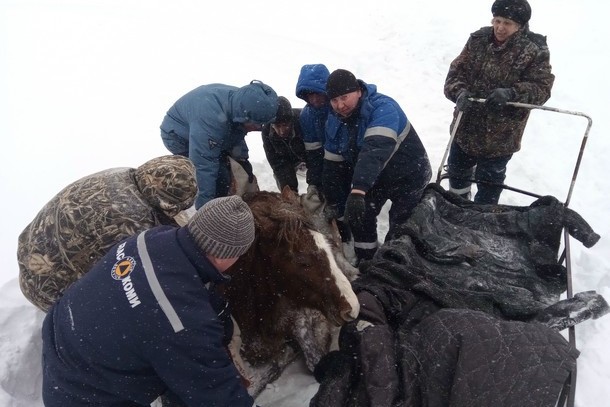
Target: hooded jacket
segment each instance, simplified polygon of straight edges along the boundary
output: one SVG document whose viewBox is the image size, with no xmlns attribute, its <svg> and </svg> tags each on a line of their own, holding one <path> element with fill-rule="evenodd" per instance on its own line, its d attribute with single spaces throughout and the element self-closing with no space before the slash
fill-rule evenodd
<svg viewBox="0 0 610 407">
<path fill-rule="evenodd" d="M 475 98 L 487 98 L 491 91 L 497 88 L 512 88 L 516 96 L 512 101 L 542 106 L 550 97 L 555 75 L 551 74 L 550 56 L 545 37 L 531 32 L 526 28 L 519 30 L 502 45 L 494 45 L 493 27 L 485 27 L 472 33 L 460 55 L 451 63 L 444 87 L 444 93 L 449 100 L 455 102 L 460 92 L 466 90 L 472 93 Z M 529 115 L 529 109 L 506 106 L 499 112 L 490 111 L 483 103 L 474 103 L 472 107 L 463 115 L 455 136 L 456 143 L 469 155 L 485 157 L 496 157 L 508 155 L 520 150 L 521 141 Z M 458 113 L 456 108 L 452 128 Z"/>
<path fill-rule="evenodd" d="M 217 189 L 217 182 L 221 168 L 221 158 L 230 155 L 238 161 L 248 158 L 244 138 L 247 133 L 242 123 L 251 122 L 265 124 L 274 118 L 278 105 L 277 94 L 270 86 L 254 81 L 248 85 L 240 88 L 222 84 L 203 85 L 182 96 L 168 111 L 161 124 L 161 134 L 165 144 L 173 153 L 188 156 L 195 166 L 199 191 L 195 203 L 197 209 L 211 199 L 222 196 Z"/>
<path fill-rule="evenodd" d="M 136 169 L 132 168 L 113 168 L 90 175 L 73 182 L 62 190 L 45 205 L 19 236 L 17 254 L 20 273 L 19 277 L 21 290 L 26 298 L 40 309 L 46 312 L 65 289 L 82 276 L 116 243 L 139 232 L 160 225 L 176 225 L 173 217 L 193 204 L 197 190 L 194 167 L 186 157 L 168 155 L 152 159 Z"/>
<path fill-rule="evenodd" d="M 330 111 L 330 104 L 327 104 L 322 107 L 316 108 L 308 104 L 302 109 L 300 116 L 300 122 L 303 134 L 303 138 L 307 155 L 307 165 L 308 169 L 307 182 L 312 185 L 321 186 L 322 181 L 323 157 L 325 134 L 325 126 L 326 120 Z M 318 93 L 326 95 L 326 83 L 330 73 L 326 66 L 322 64 L 303 65 L 297 81 L 296 90 L 296 96 L 306 102 L 308 93 Z"/>
<path fill-rule="evenodd" d="M 219 313 L 212 308 L 214 292 L 207 289 L 208 283 L 221 283 L 227 280 L 213 266 L 198 247 L 186 227 L 180 228 L 161 226 L 132 237 L 115 246 L 81 279 L 66 291 L 64 296 L 50 310 L 43 323 L 43 399 L 46 406 L 97 406 L 150 405 L 159 395 L 170 392 L 188 406 L 253 406 L 253 401 L 240 381 L 240 376 L 223 345 L 224 330 Z"/>
</svg>

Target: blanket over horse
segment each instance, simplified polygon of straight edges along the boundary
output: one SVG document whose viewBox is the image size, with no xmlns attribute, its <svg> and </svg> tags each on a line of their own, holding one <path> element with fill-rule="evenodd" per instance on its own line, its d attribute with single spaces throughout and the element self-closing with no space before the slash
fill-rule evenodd
<svg viewBox="0 0 610 407">
<path fill-rule="evenodd" d="M 527 207 L 473 204 L 431 183 L 407 224 L 402 225 L 401 237 L 382 246 L 372 260 L 361 265 L 361 276 L 352 284 L 361 304 L 360 318 L 341 329 L 340 350 L 329 354 L 318 364 L 315 374 L 321 385 L 310 406 L 488 406 L 492 405 L 553 406 L 576 363 L 578 352 L 559 334 L 560 330 L 589 318 L 596 318 L 608 312 L 607 302 L 595 292 L 578 293 L 571 299 L 560 301 L 560 296 L 566 289 L 566 270 L 557 259 L 563 228 L 587 247 L 594 245 L 600 238 L 579 215 L 551 197 L 540 198 Z"/>
</svg>

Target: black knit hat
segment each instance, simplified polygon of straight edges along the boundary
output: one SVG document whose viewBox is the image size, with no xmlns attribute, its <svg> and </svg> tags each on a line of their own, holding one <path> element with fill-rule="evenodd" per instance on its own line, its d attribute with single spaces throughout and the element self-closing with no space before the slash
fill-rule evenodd
<svg viewBox="0 0 610 407">
<path fill-rule="evenodd" d="M 280 96 L 278 99 L 278 107 L 276 115 L 272 123 L 291 123 L 293 119 L 292 107 L 289 101 L 286 97 Z"/>
<path fill-rule="evenodd" d="M 360 89 L 360 84 L 354 75 L 350 72 L 344 69 L 337 69 L 331 73 L 327 80 L 326 89 L 327 95 L 329 99 L 332 99 L 342 95 L 356 91 Z"/>
<path fill-rule="evenodd" d="M 255 239 L 255 228 L 253 215 L 247 204 L 237 195 L 232 196 L 213 199 L 202 206 L 188 222 L 187 228 L 200 248 L 206 253 L 217 258 L 224 259 L 239 257 L 247 251 Z"/>
<path fill-rule="evenodd" d="M 491 10 L 493 17 L 503 17 L 514 21 L 522 26 L 528 23 L 531 17 L 531 8 L 527 0 L 496 0 L 493 4 Z"/>
</svg>

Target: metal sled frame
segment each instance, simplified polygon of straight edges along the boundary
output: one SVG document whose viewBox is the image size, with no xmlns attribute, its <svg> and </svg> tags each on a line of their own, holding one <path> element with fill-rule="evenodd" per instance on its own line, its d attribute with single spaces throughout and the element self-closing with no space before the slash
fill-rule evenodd
<svg viewBox="0 0 610 407">
<path fill-rule="evenodd" d="M 507 105 L 531 110 L 536 109 L 583 117 L 587 119 L 588 123 L 583 137 L 566 199 L 564 203 L 564 207 L 568 207 L 573 191 L 587 141 L 592 124 L 592 118 L 583 113 L 550 107 L 514 102 L 508 102 Z M 574 370 L 570 373 L 557 402 L 556 406 L 561 407 L 573 407 L 575 402 L 575 395 L 577 370 L 575 365 Z M 558 261 L 565 264 L 567 272 L 567 298 L 573 298 L 573 293 L 569 236 L 565 227 L 563 230 L 564 250 Z M 440 185 L 443 179 L 449 178 L 445 163 L 448 157 L 449 151 L 462 118 L 463 112 L 459 111 L 454 124 L 449 141 L 437 173 L 436 183 Z M 502 188 L 537 198 L 541 197 L 541 195 L 503 184 L 493 184 Z M 568 327 L 569 344 L 576 349 L 575 338 L 575 326 Z M 486 99 L 477 99 L 471 98 L 470 100 L 475 102 L 484 103 Z M 475 183 L 480 183 L 482 182 L 471 179 L 467 181 Z"/>
</svg>

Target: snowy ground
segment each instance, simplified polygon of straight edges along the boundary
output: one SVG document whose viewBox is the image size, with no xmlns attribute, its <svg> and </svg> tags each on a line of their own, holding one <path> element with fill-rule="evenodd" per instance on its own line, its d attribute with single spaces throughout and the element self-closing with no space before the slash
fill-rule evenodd
<svg viewBox="0 0 610 407">
<path fill-rule="evenodd" d="M 489 23 L 491 0 L 379 2 L 309 0 L 305 3 L 236 1 L 230 2 L 105 0 L 3 0 L 0 4 L 0 126 L 4 148 L 0 149 L 1 212 L 6 216 L 0 237 L 0 407 L 40 407 L 40 324 L 43 316 L 20 295 L 16 257 L 17 236 L 43 205 L 65 185 L 85 175 L 110 167 L 137 166 L 155 156 L 166 154 L 157 129 L 166 110 L 178 97 L 200 84 L 218 82 L 241 86 L 256 78 L 269 84 L 297 107 L 304 104 L 293 95 L 300 66 L 309 63 L 325 63 L 331 70 L 344 67 L 399 101 L 425 143 L 434 169 L 438 168 L 447 143 L 452 104 L 443 97 L 442 87 L 450 61 L 459 53 L 470 32 Z M 533 10 L 531 29 L 547 35 L 556 82 L 548 106 L 583 112 L 593 117 L 593 125 L 570 206 L 584 217 L 603 238 L 590 250 L 573 241 L 571 247 L 575 291 L 596 290 L 610 300 L 610 224 L 608 196 L 610 182 L 605 164 L 610 151 L 606 72 L 610 56 L 604 43 L 610 33 L 606 20 L 610 4 L 594 0 L 530 0 Z M 533 112 L 522 149 L 510 163 L 507 184 L 565 200 L 586 123 L 584 118 L 539 111 Z M 604 406 L 610 398 L 610 355 L 606 344 L 610 334 L 610 316 L 577 326 L 577 345 L 580 351 L 576 404 L 581 407 Z M 301 364 L 295 364 L 256 401 L 265 406 L 306 406 L 318 386 Z M 264 189 L 275 190 L 275 184 L 263 152 L 259 134 L 247 136 L 255 171 Z M 505 193 L 502 203 L 525 205 L 532 200 L 521 195 Z M 388 226 L 382 220 L 380 231 L 384 233 Z"/>
</svg>

